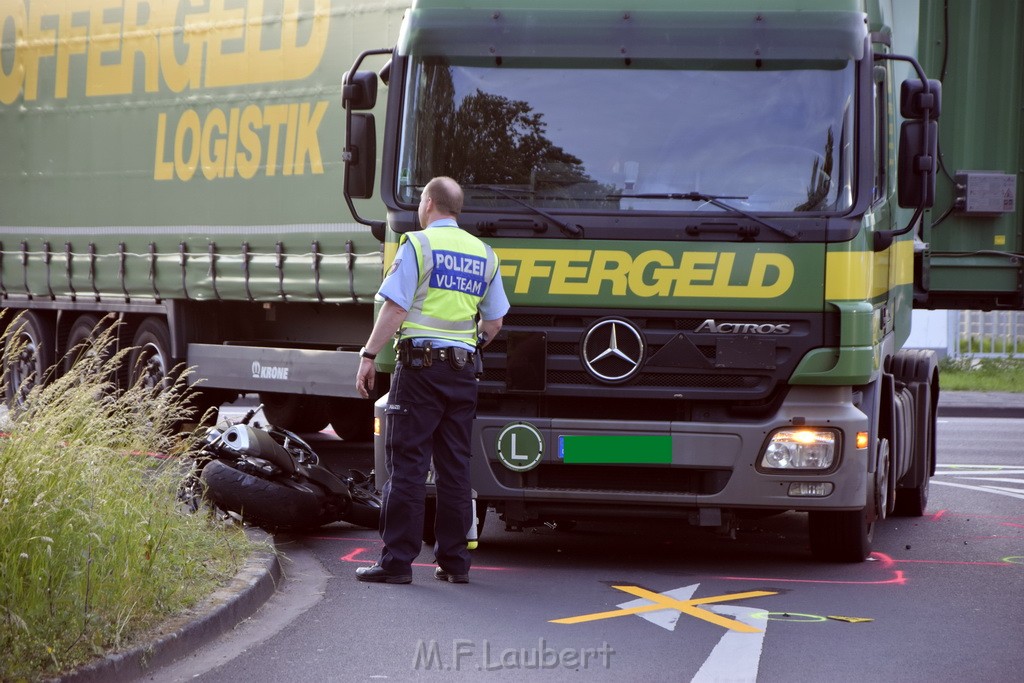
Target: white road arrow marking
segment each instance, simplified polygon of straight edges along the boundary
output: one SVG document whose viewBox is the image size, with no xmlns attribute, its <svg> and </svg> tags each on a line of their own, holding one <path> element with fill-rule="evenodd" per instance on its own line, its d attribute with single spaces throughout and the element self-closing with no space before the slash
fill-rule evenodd
<svg viewBox="0 0 1024 683">
<path fill-rule="evenodd" d="M 743 633 L 730 630 L 724 634 L 693 679 L 691 683 L 717 683 L 723 681 L 756 683 L 766 630 L 758 633 Z M 713 611 L 724 616 L 730 616 L 753 627 L 764 629 L 768 621 L 763 618 L 754 618 L 755 613 L 764 615 L 764 611 L 754 608 L 726 605 L 716 605 L 709 608 Z"/>
</svg>

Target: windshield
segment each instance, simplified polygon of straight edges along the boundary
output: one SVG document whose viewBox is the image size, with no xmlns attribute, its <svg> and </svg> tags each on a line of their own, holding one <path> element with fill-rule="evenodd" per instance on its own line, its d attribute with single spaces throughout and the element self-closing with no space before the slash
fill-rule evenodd
<svg viewBox="0 0 1024 683">
<path fill-rule="evenodd" d="M 698 192 L 716 196 L 739 209 L 761 213 L 840 212 L 852 206 L 852 149 L 854 76 L 852 62 L 793 62 L 772 66 L 750 62 L 694 63 L 644 60 L 538 62 L 525 59 L 488 60 L 436 57 L 413 60 L 407 81 L 397 190 L 400 200 L 414 205 L 423 185 L 433 176 L 448 175 L 465 185 L 467 206 L 513 208 L 523 201 L 542 209 L 604 212 L 621 210 L 673 212 L 726 211 L 722 204 L 662 195 Z M 504 193 L 472 188 L 476 184 L 500 187 Z"/>
</svg>

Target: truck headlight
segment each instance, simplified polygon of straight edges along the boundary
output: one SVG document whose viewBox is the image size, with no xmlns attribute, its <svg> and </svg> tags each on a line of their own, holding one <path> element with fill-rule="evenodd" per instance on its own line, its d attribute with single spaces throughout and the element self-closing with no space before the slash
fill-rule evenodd
<svg viewBox="0 0 1024 683">
<path fill-rule="evenodd" d="M 782 429 L 773 433 L 763 453 L 759 464 L 760 468 L 771 470 L 828 470 L 835 464 L 838 435 L 834 430 L 824 429 L 801 428 L 799 429 Z"/>
</svg>

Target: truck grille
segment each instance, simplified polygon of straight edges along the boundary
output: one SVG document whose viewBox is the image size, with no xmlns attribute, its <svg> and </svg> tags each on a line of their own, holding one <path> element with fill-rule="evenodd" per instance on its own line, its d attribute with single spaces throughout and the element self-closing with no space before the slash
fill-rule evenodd
<svg viewBox="0 0 1024 683">
<path fill-rule="evenodd" d="M 579 311 L 543 311 L 515 309 L 505 318 L 502 333 L 484 352 L 485 370 L 480 387 L 482 395 L 532 395 L 551 397 L 622 398 L 759 402 L 769 401 L 783 387 L 800 360 L 809 350 L 823 346 L 838 346 L 838 316 L 833 314 L 753 313 L 683 313 L 672 311 L 610 311 L 581 316 Z M 643 347 L 639 365 L 626 379 L 610 381 L 587 367 L 583 355 L 585 337 L 595 325 L 612 317 L 624 323 L 615 327 L 622 338 L 632 325 L 631 338 L 617 340 L 622 347 L 641 338 Z M 725 333 L 709 329 L 708 320 L 729 324 Z M 639 355 L 641 351 L 626 349 L 630 354 Z M 631 358 L 622 365 L 630 368 Z"/>
</svg>

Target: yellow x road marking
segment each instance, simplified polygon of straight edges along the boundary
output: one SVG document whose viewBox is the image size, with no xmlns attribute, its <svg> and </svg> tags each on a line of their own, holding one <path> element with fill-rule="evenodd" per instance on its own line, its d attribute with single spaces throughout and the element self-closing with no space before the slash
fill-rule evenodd
<svg viewBox="0 0 1024 683">
<path fill-rule="evenodd" d="M 634 586 L 613 586 L 613 588 L 649 600 L 652 604 L 553 620 L 550 623 L 574 624 L 628 615 L 632 615 L 668 609 L 672 609 L 726 628 L 732 630 L 747 633 L 760 633 L 761 630 L 735 620 L 724 617 L 697 606 L 701 605 L 773 595 L 777 592 L 753 591 L 686 600 L 679 600 Z"/>
</svg>

